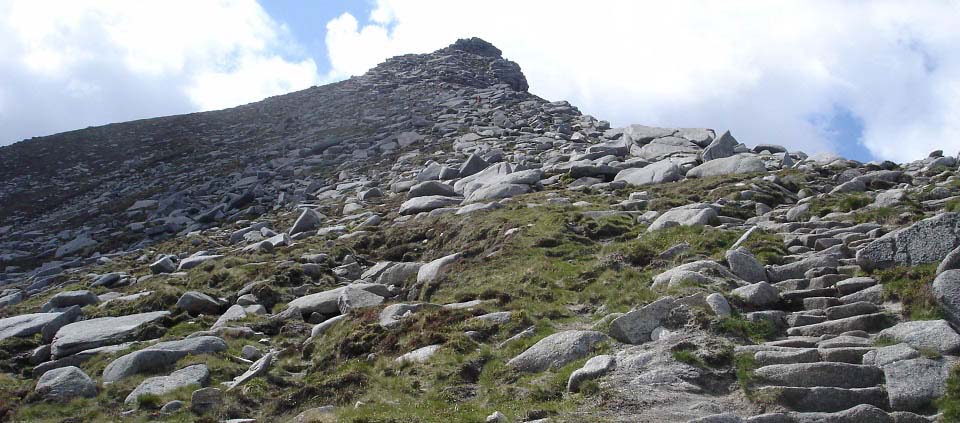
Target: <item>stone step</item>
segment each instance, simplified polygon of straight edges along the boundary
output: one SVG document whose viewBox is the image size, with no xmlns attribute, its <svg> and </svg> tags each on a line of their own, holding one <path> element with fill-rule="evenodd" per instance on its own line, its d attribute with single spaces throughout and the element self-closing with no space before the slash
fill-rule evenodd
<svg viewBox="0 0 960 423">
<path fill-rule="evenodd" d="M 934 420 L 914 413 L 901 411 L 887 412 L 881 407 L 867 404 L 860 404 L 847 409 L 833 412 L 800 412 L 796 411 L 767 413 L 742 419 L 732 413 L 726 413 L 708 416 L 688 421 L 688 423 L 819 423 L 825 422 L 838 423 L 933 423 Z"/>
<path fill-rule="evenodd" d="M 873 303 L 864 301 L 857 302 L 830 307 L 824 310 L 826 317 L 830 320 L 836 320 L 861 315 L 877 313 L 882 309 L 879 306 Z"/>
<path fill-rule="evenodd" d="M 754 376 L 758 385 L 779 386 L 808 387 L 863 388 L 881 385 L 884 381 L 884 373 L 880 368 L 873 366 L 834 362 L 816 362 L 812 363 L 782 364 L 774 364 L 761 367 L 754 371 Z"/>
<path fill-rule="evenodd" d="M 827 288 L 819 288 L 795 290 L 781 292 L 781 297 L 784 302 L 789 303 L 798 303 L 802 302 L 804 298 L 819 297 L 837 297 L 837 290 L 831 286 Z"/>
<path fill-rule="evenodd" d="M 891 317 L 883 313 L 868 314 L 853 316 L 800 327 L 789 328 L 786 335 L 793 336 L 809 336 L 832 335 L 838 335 L 846 332 L 860 330 L 868 332 L 875 332 L 890 326 L 894 323 Z"/>
<path fill-rule="evenodd" d="M 878 386 L 862 388 L 813 387 L 767 386 L 756 389 L 755 395 L 759 398 L 775 403 L 796 411 L 807 412 L 835 412 L 845 410 L 859 405 L 866 404 L 883 409 L 889 408 L 887 394 L 884 388 Z M 771 421 L 783 421 L 781 420 L 767 420 Z"/>
<path fill-rule="evenodd" d="M 815 313 L 799 312 L 787 316 L 787 323 L 789 327 L 794 327 L 805 326 L 818 323 L 821 323 L 830 320 L 822 313 L 819 314 Z"/>
<path fill-rule="evenodd" d="M 811 297 L 803 298 L 802 302 L 804 310 L 823 310 L 827 308 L 836 306 L 841 304 L 839 299 L 835 296 L 826 296 L 824 297 Z"/>
</svg>

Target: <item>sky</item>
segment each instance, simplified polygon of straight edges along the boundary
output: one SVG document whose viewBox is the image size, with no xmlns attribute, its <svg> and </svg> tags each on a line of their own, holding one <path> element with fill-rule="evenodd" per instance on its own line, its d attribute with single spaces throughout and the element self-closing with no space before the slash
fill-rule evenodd
<svg viewBox="0 0 960 423">
<path fill-rule="evenodd" d="M 830 152 L 858 160 L 916 160 L 939 148 L 952 156 L 960 152 L 960 17 L 960 1 L 813 0 L 681 0 L 671 1 L 595 0 L 588 3 L 557 0 L 177 0 L 155 1 L 101 0 L 0 0 L 0 146 L 31 137 L 120 121 L 225 108 L 358 75 L 392 55 L 435 51 L 462 37 L 479 36 L 494 44 L 523 69 L 533 93 L 549 100 L 568 100 L 586 113 L 620 126 L 635 123 L 658 126 L 727 129 L 744 144 L 774 143 L 811 154 Z"/>
</svg>

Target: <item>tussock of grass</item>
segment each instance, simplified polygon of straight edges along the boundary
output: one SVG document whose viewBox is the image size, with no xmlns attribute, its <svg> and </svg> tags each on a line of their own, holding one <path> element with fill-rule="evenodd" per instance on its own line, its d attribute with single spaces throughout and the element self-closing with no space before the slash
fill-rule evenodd
<svg viewBox="0 0 960 423">
<path fill-rule="evenodd" d="M 945 318 L 944 311 L 932 295 L 932 284 L 935 274 L 937 263 L 927 264 L 909 267 L 905 266 L 875 271 L 872 275 L 883 287 L 883 295 L 886 300 L 899 300 L 902 305 L 902 316 L 914 320 L 933 320 Z"/>
</svg>

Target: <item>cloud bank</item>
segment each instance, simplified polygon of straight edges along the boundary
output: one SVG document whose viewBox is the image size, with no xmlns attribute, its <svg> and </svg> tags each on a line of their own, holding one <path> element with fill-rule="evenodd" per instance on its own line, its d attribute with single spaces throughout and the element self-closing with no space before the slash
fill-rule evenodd
<svg viewBox="0 0 960 423">
<path fill-rule="evenodd" d="M 960 35 L 955 27 L 960 20 L 960 3 L 953 1 L 896 2 L 892 1 L 694 1 L 660 2 L 610 1 L 569 4 L 549 0 L 513 1 L 506 0 L 425 2 L 413 0 L 378 0 L 368 25 L 360 25 L 355 17 L 347 13 L 327 23 L 327 44 L 331 66 L 328 79 L 360 74 L 383 59 L 397 54 L 433 51 L 460 37 L 479 36 L 493 43 L 521 65 L 534 93 L 551 100 L 567 99 L 589 113 L 618 125 L 640 123 L 673 126 L 703 126 L 730 130 L 746 144 L 777 143 L 809 152 L 868 150 L 876 158 L 903 161 L 922 157 L 940 147 L 955 155 L 960 148 Z M 837 137 L 838 133 L 849 133 L 849 125 L 855 125 L 860 136 Z"/>
<path fill-rule="evenodd" d="M 86 126 L 193 111 L 230 107 L 310 86 L 318 82 L 318 71 L 313 59 L 303 57 L 287 28 L 271 19 L 255 0 L 244 0 L 139 2 L 123 0 L 87 1 L 8 0 L 0 3 L 0 146 L 32 136 L 44 135 Z"/>
</svg>

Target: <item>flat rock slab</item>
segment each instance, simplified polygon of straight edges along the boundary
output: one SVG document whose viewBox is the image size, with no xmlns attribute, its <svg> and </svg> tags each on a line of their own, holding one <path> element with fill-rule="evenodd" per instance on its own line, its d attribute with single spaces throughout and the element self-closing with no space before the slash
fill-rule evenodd
<svg viewBox="0 0 960 423">
<path fill-rule="evenodd" d="M 158 311 L 118 317 L 104 317 L 72 323 L 60 328 L 54 337 L 51 346 L 51 353 L 53 357 L 57 358 L 69 355 L 81 351 L 102 346 L 118 344 L 132 339 L 143 325 L 159 320 L 169 315 L 169 311 Z"/>
<path fill-rule="evenodd" d="M 908 227 L 891 232 L 871 242 L 858 251 L 856 256 L 857 262 L 864 270 L 880 269 L 903 265 L 910 266 L 941 261 L 960 244 L 960 213 L 949 212 L 919 221 Z"/>
<path fill-rule="evenodd" d="M 599 332 L 593 331 L 570 330 L 556 333 L 545 337 L 525 351 L 509 361 L 509 365 L 522 372 L 541 372 L 550 368 L 558 368 L 570 362 L 587 356 L 593 349 L 596 344 L 607 339 L 607 336 Z"/>
<path fill-rule="evenodd" d="M 884 330 L 879 333 L 879 337 L 888 337 L 897 341 L 906 343 L 917 349 L 931 349 L 943 354 L 956 354 L 960 349 L 960 334 L 953 330 L 945 320 L 933 320 L 931 321 L 917 321 L 903 322 Z"/>
<path fill-rule="evenodd" d="M 295 299 L 288 304 L 288 307 L 297 307 L 303 314 L 318 313 L 328 315 L 336 315 L 340 313 L 338 301 L 341 295 L 347 288 L 364 290 L 378 295 L 382 297 L 390 296 L 390 292 L 385 285 L 370 283 L 358 283 L 313 294 L 308 295 Z"/>
<path fill-rule="evenodd" d="M 917 411 L 925 409 L 930 406 L 932 402 L 944 394 L 951 367 L 940 361 L 936 361 L 924 358 L 915 358 L 913 359 L 903 360 L 888 364 L 883 368 L 885 376 L 890 405 L 892 409 L 903 411 Z"/>
<path fill-rule="evenodd" d="M 0 319 L 0 341 L 12 337 L 28 337 L 41 332 L 45 326 L 57 323 L 62 313 L 37 313 L 25 314 L 7 318 Z"/>
<path fill-rule="evenodd" d="M 125 399 L 125 404 L 134 404 L 140 396 L 147 395 L 154 395 L 161 396 L 187 386 L 196 385 L 202 386 L 206 385 L 210 378 L 210 374 L 209 370 L 205 364 L 196 364 L 176 371 L 167 376 L 162 376 L 152 377 L 145 380 L 132 391 Z"/>
<path fill-rule="evenodd" d="M 883 384 L 883 373 L 878 367 L 844 363 L 824 362 L 818 363 L 777 364 L 761 367 L 755 371 L 755 375 L 761 383 L 769 385 L 800 387 L 866 388 Z"/>
<path fill-rule="evenodd" d="M 104 369 L 102 378 L 103 382 L 113 382 L 129 376 L 159 369 L 172 365 L 178 360 L 188 355 L 210 353 L 227 350 L 227 344 L 223 339 L 213 336 L 200 336 L 176 341 L 162 342 L 120 357 L 112 362 Z"/>
</svg>

